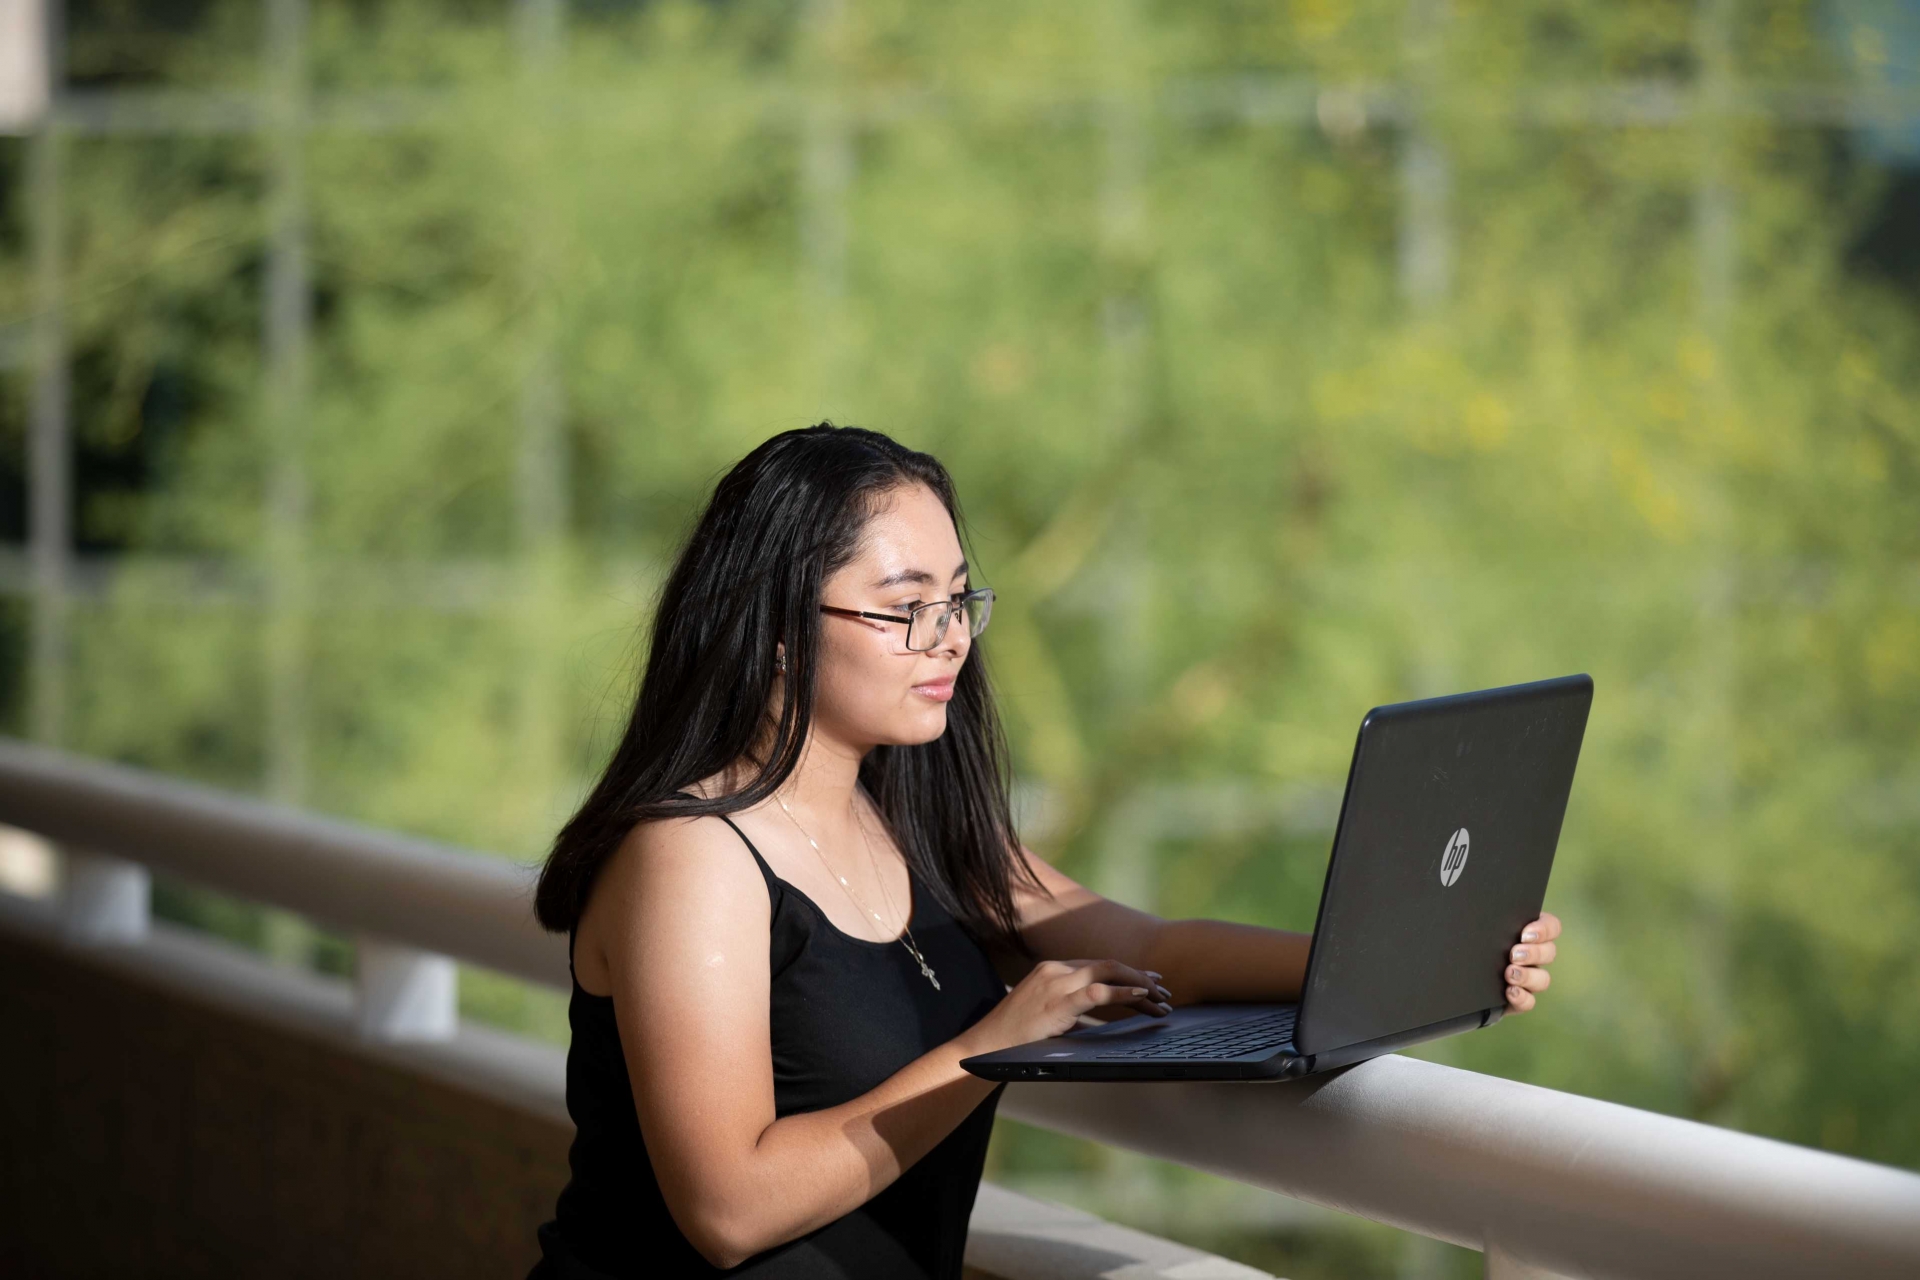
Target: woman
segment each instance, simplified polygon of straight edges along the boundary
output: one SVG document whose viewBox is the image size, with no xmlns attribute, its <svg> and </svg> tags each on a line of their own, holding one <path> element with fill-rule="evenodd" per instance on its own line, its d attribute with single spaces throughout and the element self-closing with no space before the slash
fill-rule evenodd
<svg viewBox="0 0 1920 1280">
<path fill-rule="evenodd" d="M 1305 935 L 1211 921 L 1167 921 L 1098 897 L 1019 845 L 1009 809 L 1003 741 L 977 645 L 993 600 L 969 578 L 951 479 L 937 461 L 873 432 L 822 425 L 769 439 L 722 480 L 663 589 L 637 706 L 604 776 L 558 838 L 537 891 L 541 922 L 571 934 L 574 973 L 567 1101 L 578 1130 L 555 1220 L 541 1229 L 543 1278 L 733 1273 L 761 1277 L 958 1277 L 997 1092 L 959 1067 L 960 1059 L 1067 1031 L 1082 1014 L 1165 1016 L 1174 1001 L 1297 999 L 1310 940 Z M 1547 986 L 1559 925 L 1549 914 L 1529 927 L 1509 973 L 1509 1008 L 1524 1012 Z"/>
</svg>

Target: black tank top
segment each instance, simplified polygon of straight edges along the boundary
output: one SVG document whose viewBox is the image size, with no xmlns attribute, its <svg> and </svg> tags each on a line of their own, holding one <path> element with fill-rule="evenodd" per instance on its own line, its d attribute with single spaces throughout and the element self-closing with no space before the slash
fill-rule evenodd
<svg viewBox="0 0 1920 1280">
<path fill-rule="evenodd" d="M 572 989 L 566 1099 L 577 1133 L 569 1154 L 571 1179 L 559 1197 L 555 1218 L 539 1230 L 544 1258 L 534 1275 L 571 1278 L 729 1275 L 801 1280 L 904 1280 L 921 1277 L 959 1280 L 969 1218 L 979 1183 L 999 1090 L 885 1190 L 843 1218 L 722 1273 L 695 1251 L 672 1221 L 648 1158 L 620 1045 L 613 1000 L 584 991 L 575 980 Z M 777 1116 L 836 1106 L 871 1090 L 916 1058 L 958 1035 L 990 1011 L 1006 992 L 985 953 L 932 895 L 911 884 L 913 937 L 941 982 L 936 991 L 902 944 L 869 942 L 842 933 L 804 893 L 779 878 L 735 825 L 766 880 L 770 895 L 770 1029 Z"/>
</svg>

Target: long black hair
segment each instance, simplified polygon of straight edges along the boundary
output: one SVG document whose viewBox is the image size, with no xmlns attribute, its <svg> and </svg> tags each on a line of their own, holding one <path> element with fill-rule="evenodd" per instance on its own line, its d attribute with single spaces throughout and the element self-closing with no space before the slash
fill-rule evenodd
<svg viewBox="0 0 1920 1280">
<path fill-rule="evenodd" d="M 791 775 L 805 746 L 815 693 L 823 583 L 857 554 L 865 524 L 894 490 L 919 484 L 933 491 L 962 528 L 952 479 L 939 461 L 876 432 L 823 424 L 774 436 L 747 455 L 721 480 L 662 588 L 637 699 L 621 741 L 589 796 L 559 833 L 541 874 L 534 904 L 541 924 L 554 932 L 576 927 L 599 869 L 638 823 L 665 818 L 732 813 L 764 801 Z M 1014 882 L 1035 883 L 1019 849 L 1008 793 L 1007 753 L 978 640 L 956 678 L 944 735 L 926 744 L 877 746 L 863 761 L 858 774 L 918 879 L 982 942 L 1023 950 L 1013 896 Z M 683 790 L 744 761 L 758 765 L 745 787 L 703 799 Z M 765 738 L 775 679 L 776 642 L 784 642 L 786 690 L 763 762 L 750 759 Z"/>
</svg>

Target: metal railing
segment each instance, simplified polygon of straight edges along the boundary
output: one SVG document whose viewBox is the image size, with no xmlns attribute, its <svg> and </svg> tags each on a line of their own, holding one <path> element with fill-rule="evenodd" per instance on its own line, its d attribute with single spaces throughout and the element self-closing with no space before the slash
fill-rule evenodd
<svg viewBox="0 0 1920 1280">
<path fill-rule="evenodd" d="M 68 851 L 62 913 L 69 936 L 104 943 L 139 940 L 147 929 L 150 868 L 299 913 L 359 938 L 356 972 L 363 1032 L 380 1040 L 443 1040 L 452 1035 L 457 1011 L 457 959 L 564 990 L 570 985 L 564 939 L 542 932 L 530 913 L 532 878 L 529 869 L 421 840 L 315 816 L 205 787 L 12 741 L 0 740 L 0 821 L 36 833 Z"/>
<path fill-rule="evenodd" d="M 1920 1175 L 1418 1060 L 1390 1056 L 1323 1076 L 1280 1085 L 1011 1085 L 1001 1110 L 1021 1121 L 1168 1159 L 1487 1253 L 1489 1276 L 1920 1276 Z M 553 986 L 567 985 L 564 945 L 532 922 L 528 869 L 347 823 L 325 820 L 134 770 L 0 740 L 0 821 L 37 833 L 69 851 L 64 914 L 71 937 L 100 942 L 137 939 L 146 929 L 148 867 L 294 910 L 363 938 L 359 983 L 362 1033 L 379 1040 L 442 1039 L 453 1030 L 453 957 Z"/>
</svg>

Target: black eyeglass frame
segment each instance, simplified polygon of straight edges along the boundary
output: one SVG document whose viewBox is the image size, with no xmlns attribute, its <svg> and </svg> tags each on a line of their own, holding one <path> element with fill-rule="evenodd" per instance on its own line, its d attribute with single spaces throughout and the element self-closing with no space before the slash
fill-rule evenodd
<svg viewBox="0 0 1920 1280">
<path fill-rule="evenodd" d="M 992 588 L 978 588 L 947 599 L 926 602 L 911 607 L 905 616 L 849 609 L 824 604 L 819 607 L 823 613 L 907 625 L 908 652 L 927 652 L 938 646 L 944 639 L 955 613 L 964 612 L 969 601 L 982 600 L 986 604 L 981 613 L 981 623 L 977 629 L 970 628 L 970 637 L 976 637 L 984 632 L 990 619 L 995 593 Z M 919 615 L 931 609 L 944 609 L 948 611 L 944 620 L 936 625 L 936 633 L 931 643 L 920 649 L 914 649 L 910 643 L 914 623 Z"/>
</svg>

